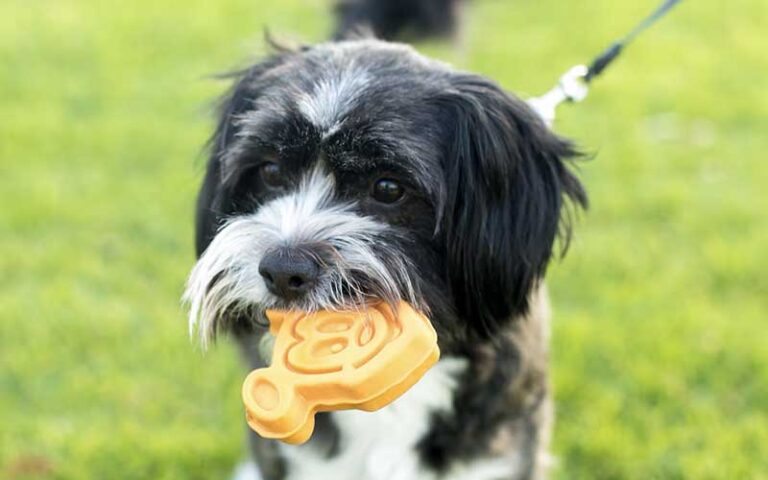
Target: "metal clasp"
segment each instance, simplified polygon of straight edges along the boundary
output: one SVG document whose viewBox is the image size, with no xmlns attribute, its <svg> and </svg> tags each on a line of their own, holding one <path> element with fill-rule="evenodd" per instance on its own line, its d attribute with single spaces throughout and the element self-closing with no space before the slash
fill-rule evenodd
<svg viewBox="0 0 768 480">
<path fill-rule="evenodd" d="M 590 91 L 585 79 L 589 69 L 584 65 L 577 65 L 568 70 L 560 79 L 557 85 L 542 96 L 529 99 L 528 103 L 541 117 L 548 126 L 552 126 L 556 116 L 556 110 L 559 105 L 566 101 L 575 102 L 579 102 L 585 99 Z"/>
</svg>

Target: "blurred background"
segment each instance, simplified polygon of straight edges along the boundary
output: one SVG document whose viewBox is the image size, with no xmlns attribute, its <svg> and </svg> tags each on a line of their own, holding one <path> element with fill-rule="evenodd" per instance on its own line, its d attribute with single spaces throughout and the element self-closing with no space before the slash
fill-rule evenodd
<svg viewBox="0 0 768 480">
<path fill-rule="evenodd" d="M 240 386 L 245 374 L 227 342 L 204 354 L 190 342 L 179 297 L 193 260 L 192 206 L 204 164 L 203 146 L 213 125 L 209 107 L 227 85 L 209 75 L 247 64 L 265 52 L 261 29 L 268 27 L 278 36 L 320 42 L 332 29 L 331 17 L 325 0 L 136 0 L 116 3 L 91 0 L 1 0 L 0 5 L 0 478 L 224 479 L 244 452 Z M 555 314 L 552 356 L 558 415 L 553 448 L 560 461 L 555 479 L 768 479 L 768 160 L 768 1 L 684 1 L 673 14 L 640 38 L 596 83 L 586 103 L 562 107 L 556 128 L 596 155 L 580 167 L 593 207 L 579 222 L 569 256 L 551 268 L 550 285 Z M 658 0 L 476 0 L 468 10 L 461 53 L 447 43 L 419 44 L 419 50 L 497 79 L 504 87 L 525 97 L 542 93 L 571 65 L 587 61 L 656 6 Z"/>
</svg>

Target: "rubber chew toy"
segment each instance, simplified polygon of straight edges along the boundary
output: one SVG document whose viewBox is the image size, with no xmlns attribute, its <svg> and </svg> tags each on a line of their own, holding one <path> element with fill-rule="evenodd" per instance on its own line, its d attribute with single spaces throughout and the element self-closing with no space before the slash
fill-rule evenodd
<svg viewBox="0 0 768 480">
<path fill-rule="evenodd" d="M 376 410 L 392 402 L 414 385 L 439 358 L 436 333 L 427 318 L 417 312 L 407 302 L 401 302 L 395 314 L 386 303 L 380 303 L 359 312 L 341 312 L 321 311 L 316 313 L 267 311 L 271 332 L 276 338 L 271 367 L 252 371 L 245 380 L 242 392 L 248 424 L 261 436 L 298 444 L 308 440 L 314 429 L 315 412 L 347 409 Z"/>
</svg>

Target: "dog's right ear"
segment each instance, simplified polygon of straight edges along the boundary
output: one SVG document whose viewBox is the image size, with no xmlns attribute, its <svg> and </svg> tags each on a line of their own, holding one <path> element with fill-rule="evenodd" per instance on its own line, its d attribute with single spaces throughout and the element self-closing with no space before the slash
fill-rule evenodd
<svg viewBox="0 0 768 480">
<path fill-rule="evenodd" d="M 241 127 L 236 120 L 255 108 L 255 104 L 265 86 L 260 80 L 268 72 L 284 62 L 295 51 L 275 45 L 269 38 L 268 40 L 277 53 L 265 60 L 247 69 L 228 74 L 223 77 L 236 79 L 234 84 L 222 98 L 218 110 L 218 124 L 208 143 L 210 153 L 205 175 L 197 200 L 195 223 L 196 227 L 195 240 L 197 257 L 201 255 L 216 234 L 225 216 L 229 214 L 228 210 L 232 200 L 228 191 L 222 187 L 223 173 L 222 174 L 223 159 L 235 140 Z"/>
</svg>

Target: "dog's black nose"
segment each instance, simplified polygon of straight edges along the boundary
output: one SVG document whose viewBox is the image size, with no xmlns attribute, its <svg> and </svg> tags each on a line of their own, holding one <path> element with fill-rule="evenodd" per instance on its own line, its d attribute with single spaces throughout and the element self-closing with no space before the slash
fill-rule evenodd
<svg viewBox="0 0 768 480">
<path fill-rule="evenodd" d="M 306 253 L 289 250 L 278 250 L 265 255 L 259 266 L 259 272 L 264 279 L 270 292 L 286 300 L 291 300 L 304 296 L 314 284 L 319 274 L 319 267 L 316 261 Z"/>
</svg>

